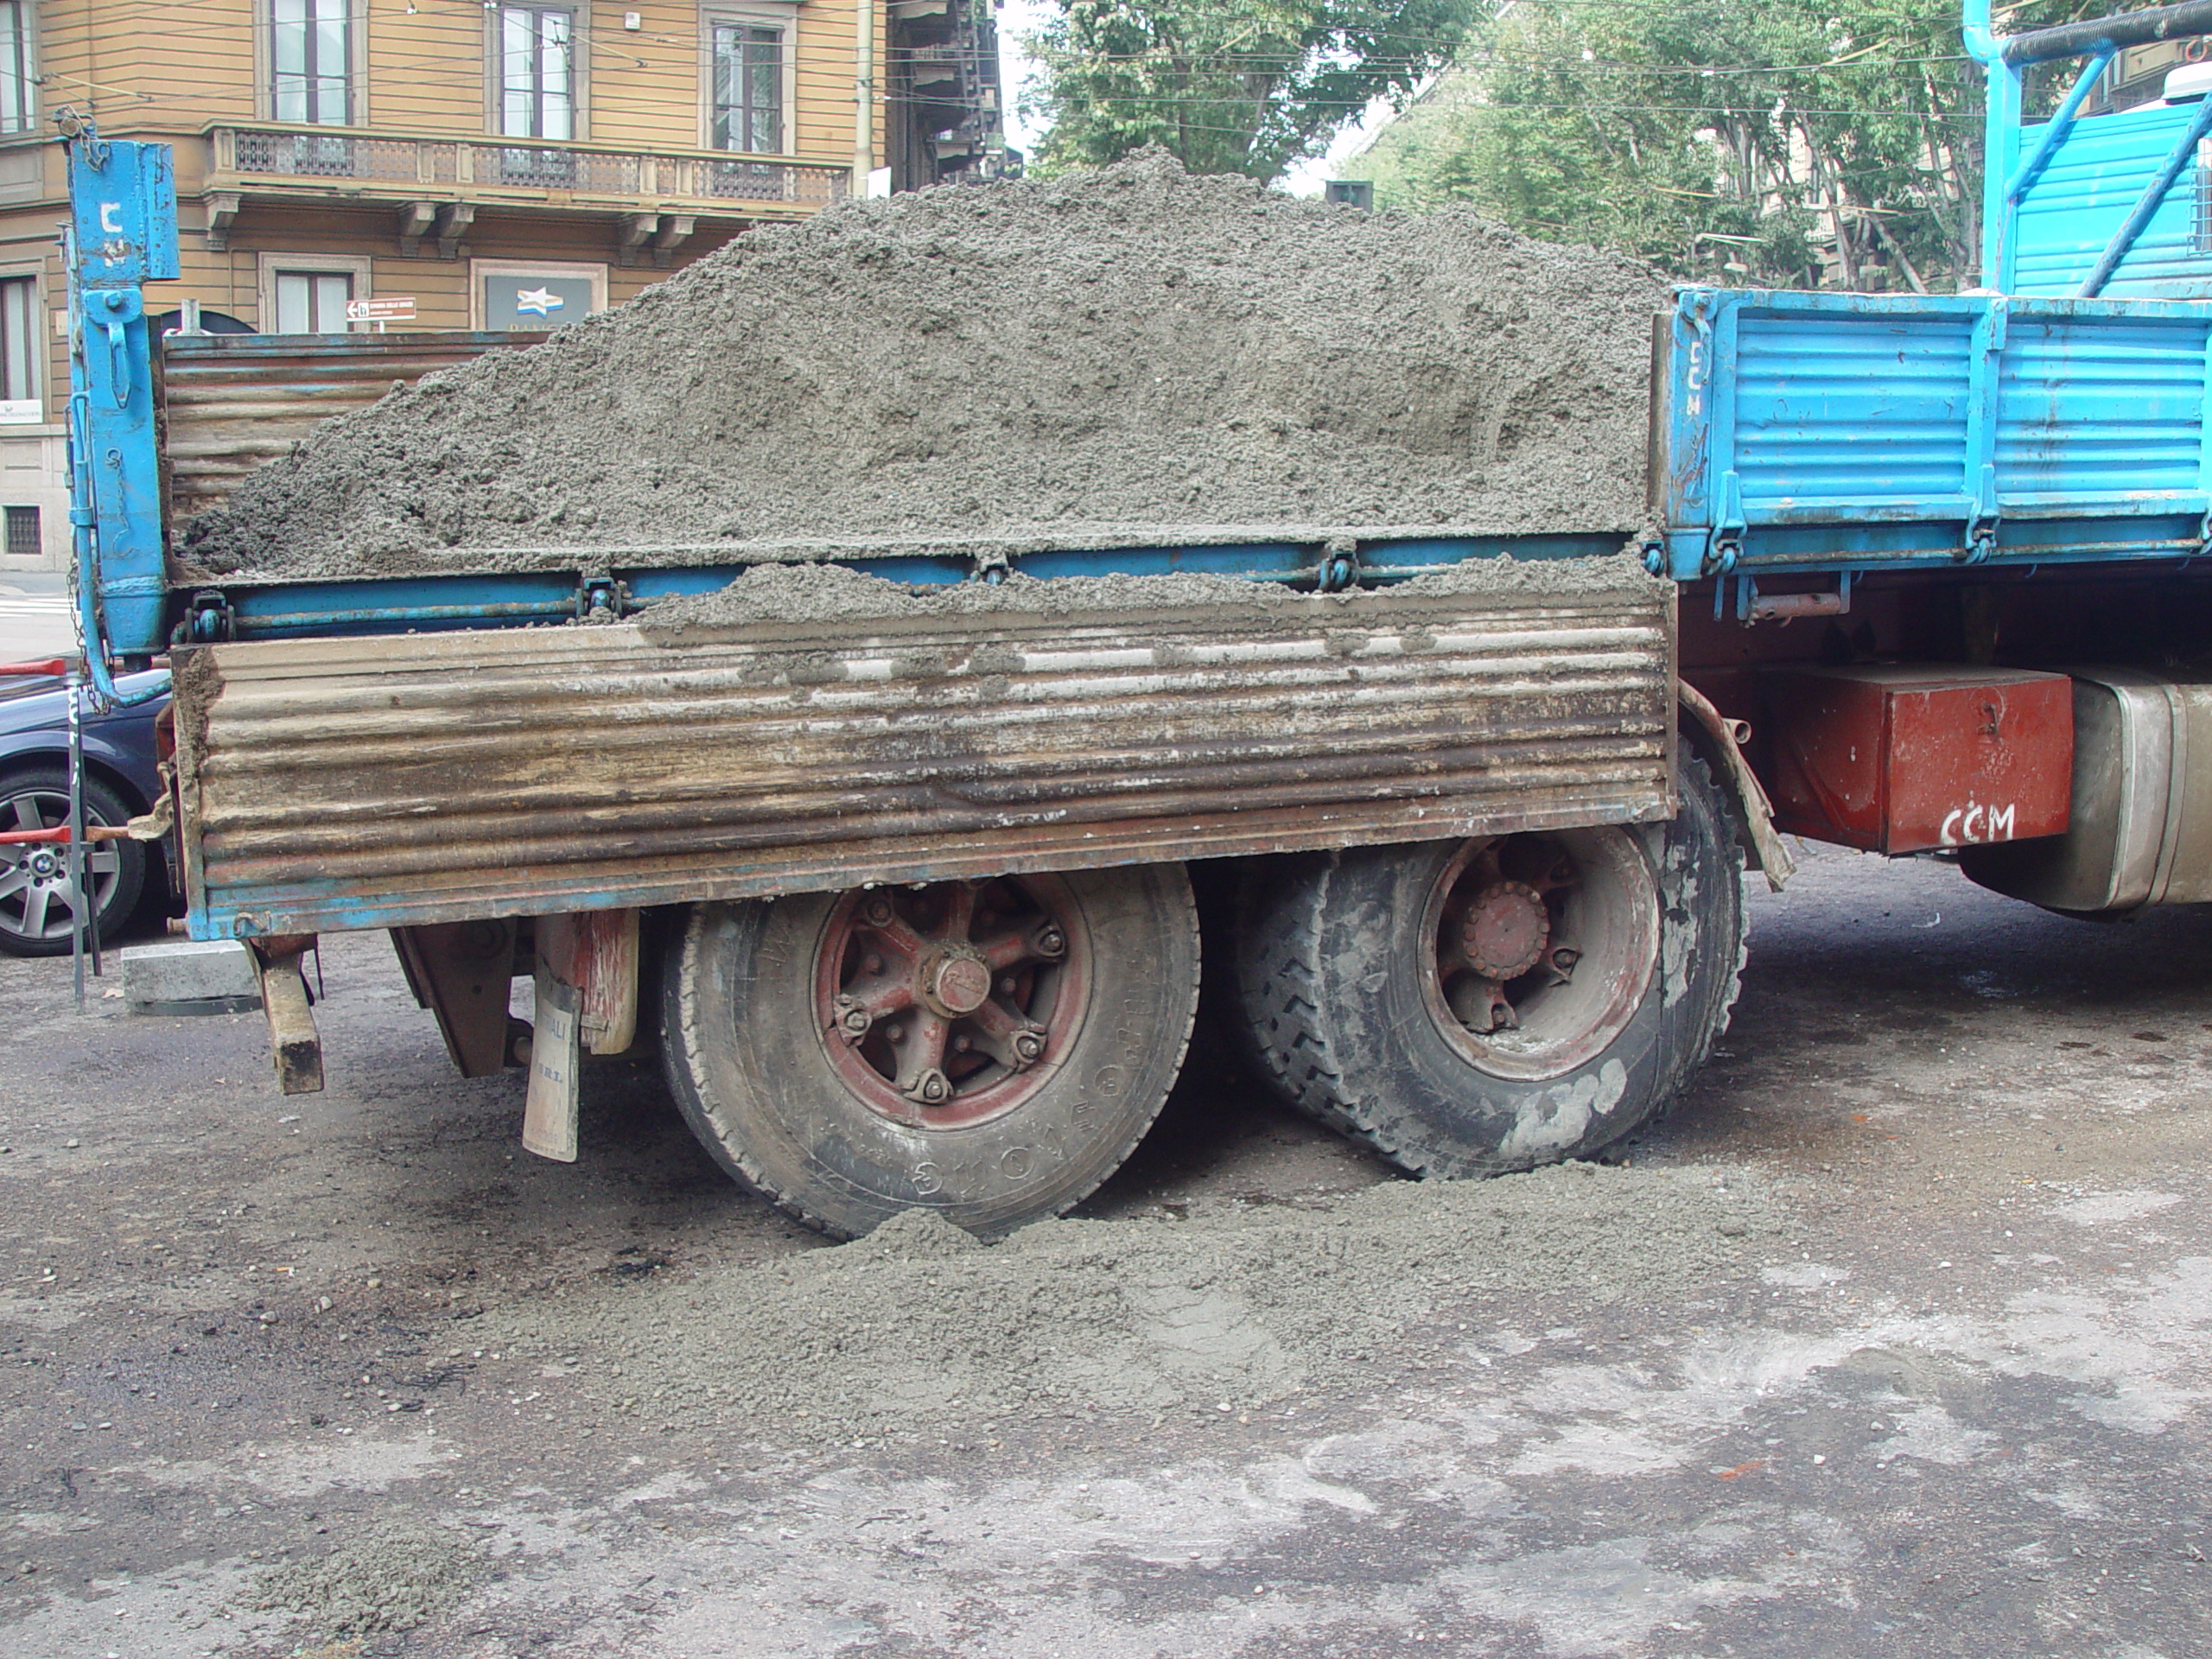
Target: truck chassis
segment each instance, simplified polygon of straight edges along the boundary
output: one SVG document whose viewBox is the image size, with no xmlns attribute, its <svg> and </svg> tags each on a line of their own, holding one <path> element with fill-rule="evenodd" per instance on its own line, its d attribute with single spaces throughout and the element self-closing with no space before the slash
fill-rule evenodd
<svg viewBox="0 0 2212 1659">
<path fill-rule="evenodd" d="M 2212 897 L 2212 813 L 2197 804 L 2206 584 L 2192 564 L 2212 549 L 2212 260 L 2180 180 L 2212 124 L 2203 101 L 2080 118 L 2085 93 L 2119 47 L 2212 20 L 2203 2 L 2003 39 L 1968 0 L 1966 41 L 1990 79 L 1985 291 L 1937 296 L 1682 290 L 1656 330 L 1650 476 L 1656 530 L 1627 556 L 1605 535 L 1475 538 L 1341 527 L 1163 532 L 1139 544 L 917 554 L 892 544 L 825 548 L 820 558 L 884 581 L 880 607 L 827 625 L 767 618 L 669 629 L 669 602 L 722 588 L 772 554 L 677 549 L 538 551 L 535 569 L 360 582 L 171 581 L 142 283 L 175 272 L 165 156 L 80 133 L 72 142 L 79 590 L 92 679 L 166 647 L 177 671 L 174 802 L 195 937 L 244 939 L 257 953 L 284 1088 L 319 1088 L 322 1063 L 298 963 L 321 931 L 385 928 L 464 1073 L 528 1065 L 525 1146 L 573 1159 L 581 1059 L 658 1039 L 677 1103 L 723 1167 L 813 1226 L 849 1236 L 918 1205 L 989 1236 L 1077 1204 L 1128 1154 L 1166 1098 L 1194 1027 L 1203 951 L 1226 965 L 1230 1027 L 1284 1097 L 1419 1175 L 1484 1175 L 1603 1150 L 1666 1108 L 1724 1030 L 1743 958 L 1742 869 L 1789 874 L 1777 827 L 1876 852 L 1954 857 L 1985 885 L 2082 914 Z M 933 604 L 932 589 L 1039 576 L 1208 575 L 1236 579 L 1201 600 L 1171 584 L 1111 613 Z M 2075 55 L 2091 62 L 2050 121 L 2022 130 L 2023 70 Z M 535 1019 L 509 1019 L 515 976 L 533 980 Z"/>
</svg>

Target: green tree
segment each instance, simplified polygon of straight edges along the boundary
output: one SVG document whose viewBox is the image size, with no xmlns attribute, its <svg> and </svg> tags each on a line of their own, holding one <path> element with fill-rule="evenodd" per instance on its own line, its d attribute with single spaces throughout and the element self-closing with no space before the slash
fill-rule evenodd
<svg viewBox="0 0 2212 1659">
<path fill-rule="evenodd" d="M 1381 202 L 1420 207 L 1462 200 L 1537 235 L 1618 246 L 1688 276 L 1777 285 L 1811 285 L 1830 273 L 1849 286 L 1948 287 L 1975 266 L 1982 79 L 1963 55 L 1954 0 L 1611 0 L 1602 5 L 1517 0 L 1478 28 L 1450 70 L 1346 172 L 1374 177 Z M 2074 0 L 2032 0 L 2009 13 L 2013 30 L 2104 9 Z"/>
<path fill-rule="evenodd" d="M 1040 173 L 1108 163 L 1147 145 L 1163 146 L 1195 172 L 1244 174 L 1268 181 L 1297 162 L 1319 153 L 1376 97 L 1402 104 L 1448 60 L 1472 18 L 1490 0 L 1059 0 L 1060 9 L 1027 42 L 1043 66 L 1041 85 L 1024 100 L 1026 110 L 1051 122 L 1035 161 Z"/>
</svg>

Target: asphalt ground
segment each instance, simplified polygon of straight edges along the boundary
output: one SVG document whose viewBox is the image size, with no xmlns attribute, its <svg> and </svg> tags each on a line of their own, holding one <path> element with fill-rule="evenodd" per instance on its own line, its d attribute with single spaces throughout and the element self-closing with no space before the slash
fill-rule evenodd
<svg viewBox="0 0 2212 1659">
<path fill-rule="evenodd" d="M 2212 1653 L 2205 1452 L 2212 1357 L 2212 1203 L 2202 1174 L 2212 1120 L 2212 926 L 2192 911 L 2107 926 L 2058 919 L 1977 892 L 1946 867 L 1815 851 L 1787 895 L 1755 894 L 1752 959 L 1733 1027 L 1691 1096 L 1628 1158 L 1763 1182 L 1786 1224 L 1749 1243 L 1741 1264 L 1631 1301 L 1473 1292 L 1376 1348 L 1369 1374 L 1248 1410 L 1179 1412 L 1138 1433 L 1108 1420 L 947 1421 L 944 1435 L 823 1449 L 763 1423 L 716 1432 L 584 1389 L 596 1356 L 512 1355 L 476 1335 L 823 1247 L 724 1180 L 690 1141 L 648 1065 L 589 1073 L 581 1162 L 556 1166 L 518 1151 L 520 1079 L 458 1080 L 380 938 L 327 942 L 327 1093 L 286 1101 L 272 1092 L 260 1019 L 130 1016 L 98 985 L 86 1015 L 72 1008 L 67 962 L 0 962 L 0 1652 L 42 1655 L 768 1656 L 1955 1655 L 2166 1659 Z M 1089 1212 L 1135 1228 L 1255 1202 L 1319 1205 L 1388 1177 L 1360 1154 L 1282 1113 L 1204 1051 L 1160 1129 Z"/>
</svg>

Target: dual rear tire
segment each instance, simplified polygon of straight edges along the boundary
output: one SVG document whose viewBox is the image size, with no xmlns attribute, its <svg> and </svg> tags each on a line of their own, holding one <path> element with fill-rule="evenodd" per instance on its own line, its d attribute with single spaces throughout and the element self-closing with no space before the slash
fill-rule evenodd
<svg viewBox="0 0 2212 1659">
<path fill-rule="evenodd" d="M 1198 1009 L 1200 934 L 1189 881 L 1180 865 L 1154 865 L 694 906 L 671 937 L 663 978 L 663 1053 L 677 1104 L 725 1171 L 805 1224 L 840 1237 L 859 1236 L 905 1209 L 928 1208 L 987 1238 L 1073 1207 L 1116 1169 L 1154 1122 L 1177 1077 Z M 1292 1104 L 1417 1175 L 1457 1178 L 1503 1173 L 1598 1152 L 1664 1109 L 1701 1063 L 1733 1004 L 1742 957 L 1741 860 L 1727 807 L 1700 761 L 1686 753 L 1679 780 L 1683 810 L 1672 823 L 1363 849 L 1257 864 L 1243 889 L 1234 944 L 1235 1022 L 1260 1073 Z"/>
<path fill-rule="evenodd" d="M 1485 842 L 1357 849 L 1289 862 L 1246 885 L 1237 933 L 1239 1009 L 1259 1068 L 1287 1102 L 1416 1175 L 1456 1179 L 1505 1173 L 1598 1153 L 1664 1111 L 1707 1057 L 1736 999 L 1743 959 L 1742 856 L 1727 807 L 1700 760 L 1686 753 L 1678 779 L 1681 812 L 1669 823 L 1512 836 Z"/>
</svg>

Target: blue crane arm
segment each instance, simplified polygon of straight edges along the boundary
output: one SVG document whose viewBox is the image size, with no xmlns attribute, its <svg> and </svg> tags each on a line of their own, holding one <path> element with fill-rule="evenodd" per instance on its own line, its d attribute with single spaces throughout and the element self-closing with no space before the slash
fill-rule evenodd
<svg viewBox="0 0 2212 1659">
<path fill-rule="evenodd" d="M 116 684 L 111 658 L 149 656 L 167 645 L 163 513 L 145 282 L 175 278 L 179 272 L 175 200 L 171 152 L 166 145 L 105 140 L 87 127 L 69 138 L 67 150 L 71 213 L 67 232 L 71 382 L 68 428 L 71 508 L 78 613 L 88 677 L 100 698 L 125 704 L 156 693 L 124 693 Z"/>
</svg>

